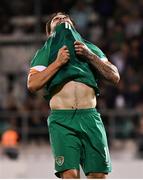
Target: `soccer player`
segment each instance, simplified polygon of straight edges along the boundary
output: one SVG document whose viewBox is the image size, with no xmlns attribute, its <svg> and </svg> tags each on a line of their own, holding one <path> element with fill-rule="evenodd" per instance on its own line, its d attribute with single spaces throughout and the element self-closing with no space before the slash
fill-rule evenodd
<svg viewBox="0 0 143 180">
<path fill-rule="evenodd" d="M 51 146 L 55 160 L 55 168 L 57 177 L 64 178 L 80 178 L 79 166 L 80 164 L 87 178 L 106 178 L 107 174 L 111 171 L 111 162 L 108 147 L 106 133 L 99 113 L 96 109 L 96 97 L 99 93 L 98 85 L 99 75 L 113 84 L 118 84 L 120 77 L 117 68 L 112 64 L 108 60 L 104 53 L 96 46 L 82 38 L 76 30 L 73 20 L 65 13 L 60 12 L 52 15 L 46 26 L 46 31 L 48 36 L 47 40 L 42 48 L 38 50 L 32 60 L 27 83 L 28 87 L 31 92 L 35 92 L 44 87 L 45 89 L 45 96 L 49 102 L 51 110 L 50 116 L 48 118 L 48 122 Z"/>
</svg>

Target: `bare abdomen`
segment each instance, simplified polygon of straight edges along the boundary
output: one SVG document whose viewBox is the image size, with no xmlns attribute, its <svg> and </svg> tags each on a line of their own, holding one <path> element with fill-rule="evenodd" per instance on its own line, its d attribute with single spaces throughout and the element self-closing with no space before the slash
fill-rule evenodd
<svg viewBox="0 0 143 180">
<path fill-rule="evenodd" d="M 82 83 L 73 81 L 71 81 L 67 83 L 60 89 L 58 90 L 57 91 L 53 96 L 50 101 L 50 105 L 51 109 L 74 109 L 79 108 L 77 109 L 88 108 L 94 108 L 96 105 L 96 97 L 94 89 Z"/>
</svg>

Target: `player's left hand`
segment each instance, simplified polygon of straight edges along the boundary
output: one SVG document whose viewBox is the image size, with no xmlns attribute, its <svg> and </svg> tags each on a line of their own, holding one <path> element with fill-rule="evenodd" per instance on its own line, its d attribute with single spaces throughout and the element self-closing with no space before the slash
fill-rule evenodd
<svg viewBox="0 0 143 180">
<path fill-rule="evenodd" d="M 88 58 L 92 55 L 90 54 L 93 54 L 89 48 L 84 44 L 79 41 L 75 41 L 74 44 L 76 54 L 81 56 L 85 58 Z"/>
</svg>

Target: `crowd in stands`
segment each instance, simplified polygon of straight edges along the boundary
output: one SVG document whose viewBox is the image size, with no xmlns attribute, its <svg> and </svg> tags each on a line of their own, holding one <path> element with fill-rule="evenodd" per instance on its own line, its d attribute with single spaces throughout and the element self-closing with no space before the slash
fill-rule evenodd
<svg viewBox="0 0 143 180">
<path fill-rule="evenodd" d="M 121 77 L 121 79 L 118 86 L 114 87 L 106 83 L 100 83 L 100 97 L 98 97 L 98 109 L 130 109 L 143 111 L 143 63 L 143 1 L 141 0 L 136 1 L 132 0 L 60 0 L 62 1 L 56 0 L 14 0 L 10 2 L 9 0 L 1 0 L 0 13 L 0 22 L 1 26 L 0 31 L 0 37 L 5 35 L 12 36 L 20 32 L 20 36 L 33 35 L 37 33 L 36 27 L 39 27 L 38 36 L 44 35 L 46 18 L 52 13 L 60 11 L 63 11 L 69 14 L 75 22 L 78 30 L 84 38 L 92 42 L 96 45 L 101 48 L 111 62 L 117 66 Z M 42 111 L 47 112 L 49 108 L 47 103 L 41 98 L 42 92 L 38 93 L 35 95 L 31 95 L 26 88 L 26 82 L 29 63 L 36 50 L 37 46 L 35 44 L 16 46 L 12 46 L 11 44 L 8 46 L 2 46 L 0 50 L 0 58 L 2 63 L 0 69 L 1 70 L 0 77 L 1 86 L 0 91 L 0 111 L 14 110 L 19 112 L 24 111 L 24 112 L 41 110 Z M 31 126 L 41 125 L 41 119 L 33 116 L 30 121 Z M 16 17 L 23 17 L 28 19 L 22 24 L 13 19 Z M 39 25 L 37 25 L 37 20 L 31 21 L 29 17 L 37 18 Z M 12 116 L 11 118 L 11 122 L 15 122 Z"/>
</svg>

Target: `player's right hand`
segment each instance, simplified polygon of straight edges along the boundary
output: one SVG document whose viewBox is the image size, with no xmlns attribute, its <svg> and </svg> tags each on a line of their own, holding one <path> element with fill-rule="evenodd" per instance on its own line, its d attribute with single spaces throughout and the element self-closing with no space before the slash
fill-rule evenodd
<svg viewBox="0 0 143 180">
<path fill-rule="evenodd" d="M 64 65 L 65 64 L 69 61 L 70 57 L 70 54 L 68 49 L 67 46 L 63 46 L 63 47 L 59 49 L 58 54 L 56 60 L 56 62 L 60 64 L 60 65 Z"/>
</svg>

